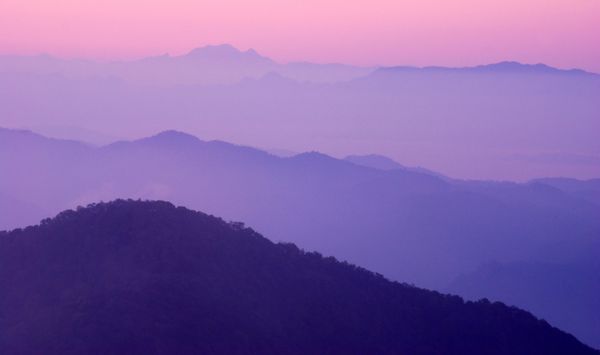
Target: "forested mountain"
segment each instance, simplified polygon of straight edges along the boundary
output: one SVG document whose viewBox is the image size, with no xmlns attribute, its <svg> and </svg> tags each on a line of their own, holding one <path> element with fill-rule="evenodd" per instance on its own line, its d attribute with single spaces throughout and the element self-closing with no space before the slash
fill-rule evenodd
<svg viewBox="0 0 600 355">
<path fill-rule="evenodd" d="M 467 274 L 490 262 L 510 263 L 521 262 L 587 265 L 600 258 L 600 206 L 583 197 L 540 182 L 522 184 L 503 182 L 453 180 L 406 169 L 381 170 L 362 166 L 315 152 L 305 153 L 288 158 L 280 158 L 256 149 L 217 141 L 205 141 L 184 133 L 171 131 L 135 141 L 125 141 L 98 148 L 76 142 L 50 139 L 25 131 L 0 130 L 0 191 L 22 205 L 36 206 L 16 214 L 4 213 L 0 219 L 6 223 L 0 229 L 22 226 L 65 209 L 98 201 L 119 198 L 138 198 L 167 200 L 231 220 L 243 220 L 274 240 L 292 242 L 304 248 L 340 258 L 382 274 L 391 279 L 443 291 L 459 275 Z M 555 314 L 583 311 L 566 307 Z M 563 328 L 560 318 L 549 314 L 547 318 L 560 320 L 553 325 Z M 593 329 L 589 323 L 583 322 L 576 329 Z"/>
<path fill-rule="evenodd" d="M 571 336 L 521 310 L 486 301 L 466 302 L 455 296 L 448 296 L 389 281 L 379 275 L 316 253 L 307 253 L 290 244 L 274 244 L 249 228 L 164 202 L 118 201 L 63 212 L 39 225 L 0 234 L 0 347 L 5 354 L 124 354 L 143 353 L 166 354 L 318 354 L 322 353 L 373 354 L 598 354 Z"/>
</svg>

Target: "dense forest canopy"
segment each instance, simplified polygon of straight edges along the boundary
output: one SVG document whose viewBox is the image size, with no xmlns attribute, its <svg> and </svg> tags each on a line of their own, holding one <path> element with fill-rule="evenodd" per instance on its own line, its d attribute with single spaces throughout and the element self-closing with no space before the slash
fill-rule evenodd
<svg viewBox="0 0 600 355">
<path fill-rule="evenodd" d="M 519 309 L 487 301 L 465 302 L 460 298 L 389 281 L 377 274 L 317 253 L 304 252 L 291 244 L 275 244 L 240 223 L 228 223 L 218 218 L 163 202 L 119 200 L 64 212 L 35 226 L 0 233 L 0 348 L 7 354 L 155 353 L 172 354 L 438 354 L 597 354 L 574 337 Z"/>
</svg>

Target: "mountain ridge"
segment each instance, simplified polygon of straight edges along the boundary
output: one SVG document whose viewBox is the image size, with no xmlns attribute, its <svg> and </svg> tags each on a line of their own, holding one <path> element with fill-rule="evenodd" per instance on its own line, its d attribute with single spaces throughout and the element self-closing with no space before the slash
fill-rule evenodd
<svg viewBox="0 0 600 355">
<path fill-rule="evenodd" d="M 275 240 L 293 242 L 307 249 L 318 250 L 380 273 L 391 279 L 404 281 L 428 288 L 441 290 L 456 277 L 477 268 L 480 264 L 495 260 L 502 262 L 525 261 L 572 263 L 596 260 L 600 249 L 599 205 L 590 202 L 587 183 L 566 189 L 538 182 L 516 183 L 444 179 L 434 175 L 396 169 L 388 171 L 365 167 L 318 153 L 309 153 L 294 157 L 281 158 L 253 148 L 216 141 L 207 142 L 181 133 L 168 132 L 162 135 L 98 148 L 86 147 L 75 154 L 60 142 L 14 141 L 0 138 L 0 192 L 7 192 L 23 205 L 38 205 L 44 215 L 52 215 L 62 210 L 97 201 L 119 198 L 138 198 L 170 201 L 232 220 L 242 220 L 264 232 Z M 4 215 L 4 226 L 13 227 L 37 221 L 41 216 L 32 212 L 24 219 L 10 219 L 11 215 Z M 594 338 L 581 338 L 591 344 Z"/>
<path fill-rule="evenodd" d="M 233 354 L 266 353 L 295 354 L 320 352 L 369 353 L 456 354 L 475 353 L 498 354 L 598 354 L 574 338 L 521 310 L 485 300 L 465 303 L 462 299 L 391 282 L 376 274 L 316 253 L 307 253 L 290 244 L 275 244 L 240 223 L 228 223 L 218 218 L 160 201 L 117 200 L 62 212 L 39 225 L 0 234 L 0 324 L 5 330 L 0 335 L 0 346 L 11 352 L 31 352 L 44 347 L 46 354 L 97 353 L 180 353 Z"/>
<path fill-rule="evenodd" d="M 599 76 L 598 73 L 591 72 L 576 68 L 568 69 L 563 69 L 550 66 L 543 63 L 529 64 L 516 61 L 502 61 L 494 63 L 460 67 L 442 66 L 426 66 L 422 67 L 402 66 L 379 67 L 378 71 L 389 73 L 400 72 L 458 72 L 460 71 L 476 73 L 511 73 L 550 74 L 581 75 Z"/>
</svg>

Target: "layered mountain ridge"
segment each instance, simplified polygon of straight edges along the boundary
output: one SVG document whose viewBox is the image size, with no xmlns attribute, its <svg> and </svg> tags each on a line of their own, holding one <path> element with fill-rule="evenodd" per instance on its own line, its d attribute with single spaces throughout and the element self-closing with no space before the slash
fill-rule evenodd
<svg viewBox="0 0 600 355">
<path fill-rule="evenodd" d="M 520 183 L 454 180 L 438 176 L 434 173 L 404 169 L 387 170 L 364 166 L 315 152 L 282 158 L 254 148 L 217 141 L 206 141 L 184 133 L 172 131 L 134 141 L 125 141 L 98 148 L 81 143 L 51 139 L 23 131 L 0 130 L 0 200 L 0 206 L 20 206 L 21 213 L 0 215 L 1 230 L 36 223 L 42 218 L 79 205 L 122 198 L 135 198 L 167 200 L 229 219 L 245 221 L 274 240 L 293 242 L 304 248 L 328 254 L 380 273 L 391 279 L 444 291 L 455 278 L 473 271 L 487 263 L 551 263 L 565 265 L 565 271 L 578 270 L 568 265 L 588 268 L 594 275 L 600 250 L 600 205 L 594 201 L 594 182 L 574 180 L 564 184 L 549 180 Z M 597 329 L 586 315 L 594 310 L 575 308 L 547 308 L 537 315 L 578 336 L 591 345 L 599 338 L 588 332 L 579 334 L 578 329 Z M 577 289 L 587 298 L 594 298 L 595 279 L 573 277 L 580 283 Z M 488 298 L 503 301 L 491 291 Z M 564 314 L 571 315 L 566 323 Z"/>
</svg>

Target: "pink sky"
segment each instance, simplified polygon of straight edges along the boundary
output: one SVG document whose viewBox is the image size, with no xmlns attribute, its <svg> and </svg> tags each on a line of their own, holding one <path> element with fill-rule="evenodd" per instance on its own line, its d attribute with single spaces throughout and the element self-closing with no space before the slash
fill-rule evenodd
<svg viewBox="0 0 600 355">
<path fill-rule="evenodd" d="M 23 54 L 48 53 L 63 57 L 78 57 L 102 59 L 124 59 L 167 53 L 176 55 L 207 44 L 229 43 L 241 49 L 253 48 L 265 55 L 282 62 L 300 60 L 319 62 L 338 62 L 363 65 L 437 65 L 460 66 L 511 60 L 533 63 L 541 62 L 563 68 L 575 67 L 600 72 L 600 0 L 256 0 L 250 1 L 228 0 L 0 0 L 0 53 Z"/>
</svg>

